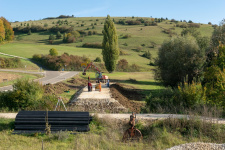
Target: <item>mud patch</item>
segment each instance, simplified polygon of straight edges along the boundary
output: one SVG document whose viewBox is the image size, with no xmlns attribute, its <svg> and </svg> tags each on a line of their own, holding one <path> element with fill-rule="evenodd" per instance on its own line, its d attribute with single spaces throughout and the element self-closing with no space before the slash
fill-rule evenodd
<svg viewBox="0 0 225 150">
<path fill-rule="evenodd" d="M 125 107 L 129 109 L 131 111 L 135 112 L 140 113 L 142 107 L 145 107 L 145 103 L 142 101 L 143 95 L 138 92 L 137 90 L 133 89 L 128 89 L 124 88 L 121 84 L 117 83 L 116 84 L 112 84 L 110 87 L 110 91 L 112 95 L 112 97 Z"/>
</svg>

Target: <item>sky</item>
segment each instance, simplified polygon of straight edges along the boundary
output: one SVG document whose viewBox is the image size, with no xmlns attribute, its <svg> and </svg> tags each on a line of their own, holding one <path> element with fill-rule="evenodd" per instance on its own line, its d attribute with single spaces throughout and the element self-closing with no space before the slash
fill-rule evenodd
<svg viewBox="0 0 225 150">
<path fill-rule="evenodd" d="M 60 15 L 73 15 L 76 17 L 106 17 L 108 14 L 112 17 L 146 17 L 161 18 L 161 17 L 170 19 L 183 20 L 187 21 L 191 20 L 196 23 L 206 23 L 210 22 L 214 24 L 219 24 L 225 17 L 225 0 L 0 0 L 0 15 L 6 18 L 9 22 L 19 21 L 38 20 L 49 17 L 57 17 Z"/>
</svg>

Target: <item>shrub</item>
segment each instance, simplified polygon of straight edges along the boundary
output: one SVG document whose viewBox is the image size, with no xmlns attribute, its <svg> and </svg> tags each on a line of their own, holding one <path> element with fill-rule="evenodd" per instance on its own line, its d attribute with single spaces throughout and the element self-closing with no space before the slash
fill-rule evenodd
<svg viewBox="0 0 225 150">
<path fill-rule="evenodd" d="M 147 58 L 151 60 L 151 56 L 152 57 L 150 52 L 149 51 L 145 51 L 143 55 L 142 56 Z"/>
<path fill-rule="evenodd" d="M 18 79 L 16 83 L 14 83 L 13 88 L 14 90 L 12 91 L 0 93 L 0 101 L 1 105 L 0 107 L 6 108 L 6 107 L 10 110 L 20 110 L 18 109 L 27 110 L 31 110 L 35 108 L 36 106 L 37 101 L 41 99 L 43 95 L 43 89 L 41 85 L 38 82 L 30 81 L 27 79 Z"/>
<path fill-rule="evenodd" d="M 129 25 L 139 25 L 143 24 L 139 21 L 138 21 L 129 20 L 125 22 Z"/>
<path fill-rule="evenodd" d="M 74 55 L 63 54 L 60 56 L 43 55 L 41 55 L 41 59 L 37 60 L 36 61 L 42 65 L 44 65 L 46 68 L 54 70 L 61 70 L 64 65 L 67 64 L 67 70 L 81 70 L 81 68 L 80 66 L 82 62 L 90 62 L 90 59 L 84 56 L 82 57 Z"/>
<path fill-rule="evenodd" d="M 92 35 L 93 34 L 92 31 L 88 31 L 88 35 Z"/>
<path fill-rule="evenodd" d="M 126 43 L 122 44 L 125 46 L 128 46 L 128 44 Z"/>
<path fill-rule="evenodd" d="M 63 141 L 67 140 L 69 138 L 70 132 L 66 131 L 63 131 L 61 130 L 57 132 L 53 134 L 52 133 L 52 138 L 56 140 Z"/>
<path fill-rule="evenodd" d="M 53 44 L 53 43 L 55 39 L 55 35 L 51 34 L 49 37 L 49 43 L 52 44 Z"/>
<path fill-rule="evenodd" d="M 191 23 L 190 22 L 189 27 L 200 28 L 200 24 L 195 23 Z"/>
<path fill-rule="evenodd" d="M 48 27 L 48 24 L 46 23 L 45 22 L 44 27 Z"/>
<path fill-rule="evenodd" d="M 138 52 L 141 52 L 142 48 L 142 46 L 141 48 L 140 46 L 136 48 L 137 53 Z"/>
<path fill-rule="evenodd" d="M 101 62 L 101 58 L 99 57 L 95 57 L 97 58 L 93 61 L 96 62 Z"/>
<path fill-rule="evenodd" d="M 42 55 L 40 54 L 34 54 L 32 58 L 32 59 L 36 61 L 40 61 L 42 57 Z"/>
<path fill-rule="evenodd" d="M 126 59 L 122 59 L 118 61 L 117 67 L 117 71 L 128 71 L 128 63 Z"/>
<path fill-rule="evenodd" d="M 32 34 L 30 29 L 27 34 L 30 35 Z"/>
<path fill-rule="evenodd" d="M 21 60 L 20 59 L 15 57 L 16 58 L 4 58 L 0 57 L 0 68 L 17 68 L 22 66 Z"/>
<path fill-rule="evenodd" d="M 97 31 L 93 31 L 93 35 L 96 35 L 97 33 Z"/>
<path fill-rule="evenodd" d="M 49 55 L 53 56 L 57 56 L 58 55 L 58 51 L 54 48 L 51 48 L 49 51 Z"/>
<path fill-rule="evenodd" d="M 140 66 L 136 65 L 137 64 L 133 64 L 131 65 L 129 70 L 133 72 L 139 72 L 140 70 Z"/>
<path fill-rule="evenodd" d="M 120 50 L 120 55 L 128 55 L 128 53 L 122 50 Z"/>
<path fill-rule="evenodd" d="M 81 46 L 83 47 L 92 48 L 97 48 L 102 49 L 102 43 L 85 43 Z"/>
<path fill-rule="evenodd" d="M 57 33 L 59 31 L 61 33 L 69 32 L 67 33 L 74 31 L 74 28 L 69 26 L 54 26 L 49 29 L 51 33 L 52 32 Z"/>
<path fill-rule="evenodd" d="M 126 25 L 125 20 L 121 20 L 121 19 L 116 23 L 119 24 L 125 25 L 125 23 Z"/>
<path fill-rule="evenodd" d="M 57 31 L 56 37 L 57 39 L 61 39 L 62 37 L 62 33 L 61 35 L 60 31 Z"/>
<path fill-rule="evenodd" d="M 131 37 L 131 35 L 127 34 L 122 37 L 126 39 Z"/>
</svg>

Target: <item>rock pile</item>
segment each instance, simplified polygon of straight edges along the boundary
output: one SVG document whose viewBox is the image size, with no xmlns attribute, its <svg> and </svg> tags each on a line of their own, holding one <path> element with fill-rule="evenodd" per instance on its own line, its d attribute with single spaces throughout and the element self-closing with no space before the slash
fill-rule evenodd
<svg viewBox="0 0 225 150">
<path fill-rule="evenodd" d="M 166 149 L 169 150 L 225 150 L 225 144 L 221 144 L 209 143 L 195 142 L 197 143 L 188 143 L 172 147 L 173 148 Z"/>
<path fill-rule="evenodd" d="M 82 111 L 97 112 L 104 112 L 115 113 L 126 112 L 129 110 L 119 103 L 119 102 L 112 98 L 102 99 L 79 99 L 79 98 L 73 103 L 72 104 L 76 110 Z"/>
</svg>

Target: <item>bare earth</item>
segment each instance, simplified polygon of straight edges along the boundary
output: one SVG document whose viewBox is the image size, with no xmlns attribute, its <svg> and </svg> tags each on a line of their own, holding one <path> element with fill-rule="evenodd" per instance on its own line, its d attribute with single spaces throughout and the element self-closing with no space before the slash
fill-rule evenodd
<svg viewBox="0 0 225 150">
<path fill-rule="evenodd" d="M 0 83 L 3 82 L 3 79 L 7 79 L 7 81 L 13 80 L 21 77 L 19 76 L 21 75 L 18 75 L 10 73 L 0 72 Z"/>
</svg>

